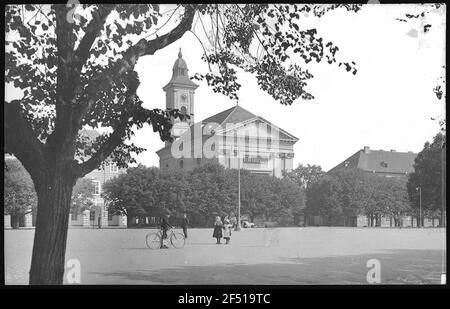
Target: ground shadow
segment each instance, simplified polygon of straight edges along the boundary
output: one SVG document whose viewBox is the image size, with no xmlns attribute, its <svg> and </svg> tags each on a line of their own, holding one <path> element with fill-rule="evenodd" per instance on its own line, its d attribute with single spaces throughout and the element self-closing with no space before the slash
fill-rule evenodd
<svg viewBox="0 0 450 309">
<path fill-rule="evenodd" d="M 276 263 L 256 264 L 224 264 L 209 266 L 187 266 L 154 270 L 150 271 L 144 270 L 129 272 L 96 272 L 92 274 L 108 277 L 108 283 L 111 277 L 115 278 L 113 283 L 150 284 L 165 284 L 169 285 L 186 284 L 253 284 L 261 285 L 280 284 L 293 285 L 316 284 L 368 284 L 366 277 L 369 269 L 366 265 L 368 260 L 375 259 L 380 260 L 381 270 L 381 284 L 440 284 L 440 277 L 443 266 L 442 262 L 446 260 L 441 250 L 385 250 L 381 253 L 313 258 L 280 258 Z"/>
</svg>

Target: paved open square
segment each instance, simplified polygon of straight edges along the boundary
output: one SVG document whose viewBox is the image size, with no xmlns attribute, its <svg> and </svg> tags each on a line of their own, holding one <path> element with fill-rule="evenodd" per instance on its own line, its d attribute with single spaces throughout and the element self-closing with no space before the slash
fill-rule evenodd
<svg viewBox="0 0 450 309">
<path fill-rule="evenodd" d="M 187 244 L 181 249 L 150 250 L 146 247 L 145 234 L 155 230 L 143 229 L 69 229 L 66 261 L 77 258 L 81 267 L 81 284 L 168 284 L 172 285 L 191 284 L 260 284 L 264 285 L 279 284 L 299 285 L 304 284 L 367 284 L 368 261 L 376 258 L 381 264 L 381 284 L 439 284 L 442 271 L 446 271 L 445 229 L 400 229 L 378 228 L 301 227 L 272 229 L 256 228 L 233 232 L 230 245 L 216 245 L 210 229 L 190 229 Z M 28 284 L 28 273 L 30 265 L 34 230 L 5 230 L 5 284 Z"/>
</svg>

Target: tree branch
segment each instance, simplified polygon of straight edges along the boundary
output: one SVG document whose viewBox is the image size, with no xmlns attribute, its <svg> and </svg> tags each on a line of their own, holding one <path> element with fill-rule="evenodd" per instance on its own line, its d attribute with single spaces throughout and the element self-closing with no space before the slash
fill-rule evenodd
<svg viewBox="0 0 450 309">
<path fill-rule="evenodd" d="M 187 5 L 183 16 L 179 24 L 172 30 L 168 33 L 149 41 L 142 39 L 123 53 L 122 59 L 117 63 L 116 72 L 120 74 L 134 69 L 134 67 L 139 57 L 146 55 L 153 55 L 157 51 L 167 46 L 181 38 L 185 33 L 191 29 L 196 10 L 196 5 Z"/>
<path fill-rule="evenodd" d="M 98 5 L 98 9 L 92 13 L 92 18 L 88 25 L 83 29 L 85 33 L 77 48 L 74 53 L 73 63 L 73 67 L 71 81 L 74 81 L 69 84 L 72 88 L 79 87 L 80 73 L 84 64 L 85 64 L 90 55 L 90 50 L 94 42 L 99 35 L 104 26 L 106 20 L 109 15 L 114 9 L 116 5 L 107 4 L 109 5 Z M 80 92 L 82 91 L 81 87 L 74 92 Z"/>
<path fill-rule="evenodd" d="M 123 105 L 123 109 L 121 112 L 119 121 L 112 134 L 108 138 L 91 157 L 85 162 L 76 166 L 75 172 L 78 177 L 82 177 L 98 167 L 122 142 L 127 130 L 130 117 L 133 117 L 133 111 L 129 107 L 134 106 L 134 100 L 136 95 L 136 91 L 139 85 L 139 80 L 135 71 L 134 74 L 130 74 L 127 77 L 128 90 L 125 94 L 125 101 Z"/>
<path fill-rule="evenodd" d="M 103 161 L 109 157 L 116 147 L 120 145 L 126 132 L 127 126 L 128 115 L 124 114 L 121 118 L 121 120 L 119 124 L 108 138 L 100 147 L 96 152 L 96 153 L 92 155 L 90 159 L 79 165 L 75 168 L 75 172 L 78 177 L 82 177 L 84 176 L 99 166 Z"/>
<path fill-rule="evenodd" d="M 42 168 L 44 164 L 44 146 L 37 137 L 30 124 L 23 115 L 19 100 L 13 100 L 11 103 L 5 102 L 4 107 L 5 116 L 4 120 L 5 140 L 5 151 L 14 154 L 24 166 L 30 173 L 31 177 L 35 177 Z"/>
<path fill-rule="evenodd" d="M 117 75 L 121 76 L 126 73 L 134 70 L 134 67 L 140 57 L 146 55 L 152 55 L 157 51 L 169 45 L 182 37 L 185 33 L 191 29 L 197 6 L 195 5 L 186 5 L 184 14 L 179 24 L 172 30 L 166 34 L 149 41 L 142 39 L 122 53 L 122 57 L 111 70 L 109 74 L 105 74 L 106 76 L 104 81 L 107 85 L 105 87 L 112 84 L 113 80 L 110 76 Z M 95 103 L 93 98 L 92 98 L 85 101 L 85 103 L 77 106 L 76 116 L 75 116 L 78 122 L 78 127 L 80 126 L 83 118 L 93 105 Z M 88 85 L 86 92 L 88 93 L 95 93 L 98 89 L 98 84 L 93 83 Z M 106 157 L 112 152 L 117 145 L 110 151 L 108 146 L 102 150 Z M 101 157 L 105 156 L 99 154 L 96 160 Z M 128 118 L 123 121 L 127 122 Z M 114 139 L 113 135 L 110 137 Z M 123 127 L 120 124 L 119 127 Z"/>
</svg>

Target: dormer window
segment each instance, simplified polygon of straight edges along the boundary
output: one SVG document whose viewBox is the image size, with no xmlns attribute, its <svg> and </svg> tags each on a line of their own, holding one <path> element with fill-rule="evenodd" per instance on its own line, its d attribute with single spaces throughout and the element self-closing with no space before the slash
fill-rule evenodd
<svg viewBox="0 0 450 309">
<path fill-rule="evenodd" d="M 388 163 L 384 161 L 383 160 L 380 164 L 382 167 L 387 168 L 388 167 Z"/>
</svg>

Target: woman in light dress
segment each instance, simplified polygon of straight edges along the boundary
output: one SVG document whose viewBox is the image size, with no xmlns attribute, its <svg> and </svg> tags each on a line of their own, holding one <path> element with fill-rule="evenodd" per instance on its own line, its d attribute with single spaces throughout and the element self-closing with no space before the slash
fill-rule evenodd
<svg viewBox="0 0 450 309">
<path fill-rule="evenodd" d="M 223 226 L 224 231 L 223 236 L 226 241 L 226 244 L 229 244 L 231 237 L 232 226 L 233 226 L 230 221 L 227 215 L 224 219 L 224 223 Z"/>
</svg>

